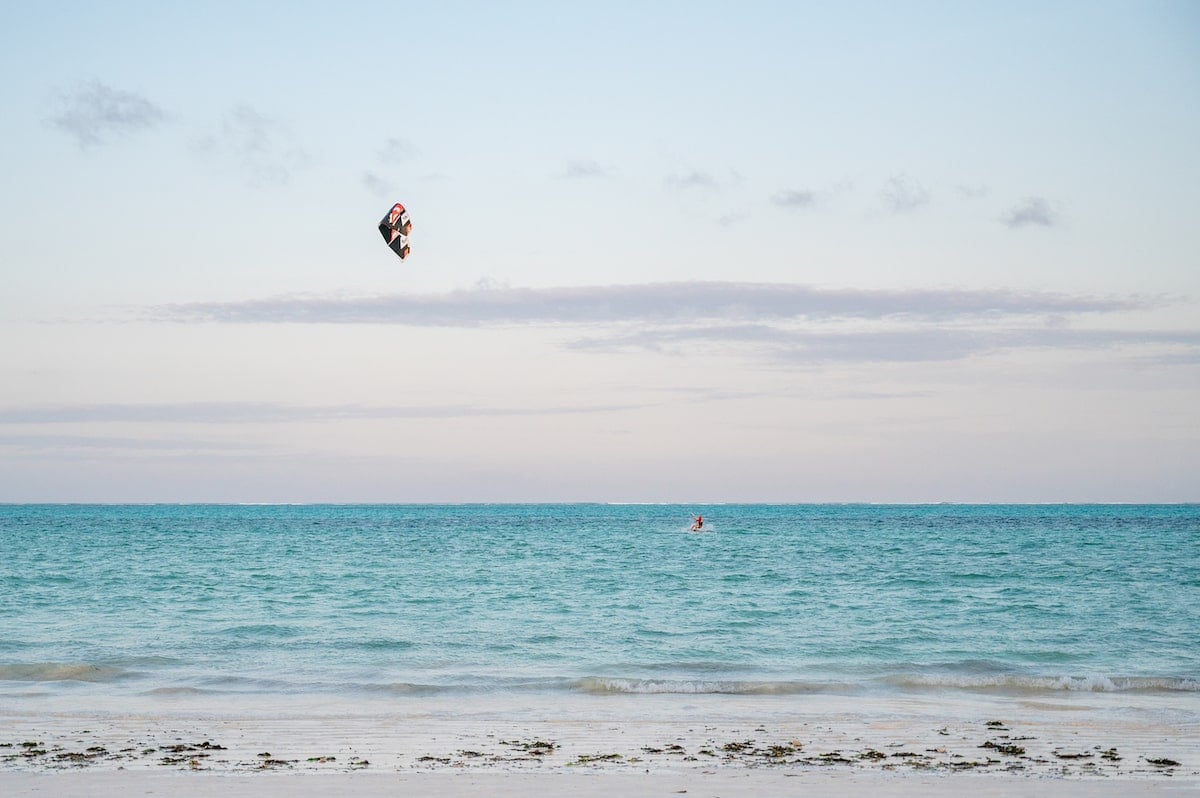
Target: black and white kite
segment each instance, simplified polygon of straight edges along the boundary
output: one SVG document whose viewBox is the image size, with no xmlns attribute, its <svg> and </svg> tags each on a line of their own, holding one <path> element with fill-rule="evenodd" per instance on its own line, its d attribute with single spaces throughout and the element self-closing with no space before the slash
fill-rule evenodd
<svg viewBox="0 0 1200 798">
<path fill-rule="evenodd" d="M 409 255 L 410 249 L 408 241 L 412 228 L 412 223 L 405 207 L 400 203 L 395 203 L 379 224 L 379 230 L 389 247 L 403 260 Z"/>
</svg>

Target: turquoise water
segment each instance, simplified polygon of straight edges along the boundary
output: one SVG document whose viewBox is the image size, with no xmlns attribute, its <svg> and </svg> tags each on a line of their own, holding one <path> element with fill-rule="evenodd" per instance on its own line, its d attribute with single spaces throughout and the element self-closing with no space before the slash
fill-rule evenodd
<svg viewBox="0 0 1200 798">
<path fill-rule="evenodd" d="M 685 693 L 784 694 L 950 690 L 1026 692 L 1090 691 L 1188 693 L 1200 691 L 1200 506 L 619 506 L 586 505 L 346 506 L 0 506 L 0 701 L 33 705 L 66 696 L 208 697 L 325 695 L 346 699 L 513 693 Z M 706 516 L 705 532 L 687 531 L 695 513 Z"/>
</svg>

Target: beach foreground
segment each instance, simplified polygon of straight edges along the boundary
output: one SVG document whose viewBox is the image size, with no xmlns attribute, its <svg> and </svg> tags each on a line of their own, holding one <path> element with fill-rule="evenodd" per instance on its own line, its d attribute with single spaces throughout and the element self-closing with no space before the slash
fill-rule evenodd
<svg viewBox="0 0 1200 798">
<path fill-rule="evenodd" d="M 340 717 L 221 717 L 81 715 L 0 715 L 0 795 L 17 795 L 367 795 L 669 795 L 756 796 L 778 794 L 848 795 L 1049 795 L 1060 796 L 1200 794 L 1200 745 L 1191 724 L 1127 724 L 1118 728 L 1089 722 L 1086 713 L 1057 721 L 984 718 L 937 723 L 925 713 L 880 721 L 825 715 L 759 723 L 592 719 L 510 721 L 407 715 Z"/>
</svg>

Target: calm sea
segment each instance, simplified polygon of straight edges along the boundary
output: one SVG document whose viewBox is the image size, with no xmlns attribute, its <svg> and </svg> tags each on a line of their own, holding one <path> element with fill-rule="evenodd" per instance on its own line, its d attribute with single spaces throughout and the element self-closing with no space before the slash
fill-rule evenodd
<svg viewBox="0 0 1200 798">
<path fill-rule="evenodd" d="M 153 705 L 186 696 L 216 706 L 232 697 L 327 698 L 345 703 L 418 700 L 432 696 L 587 694 L 685 694 L 791 695 L 944 690 L 1055 694 L 1083 691 L 1176 695 L 1200 692 L 1200 506 L 581 505 L 343 506 L 0 506 L 0 702 L 10 707 L 51 708 L 115 699 Z M 696 513 L 707 519 L 703 533 L 688 532 Z"/>
</svg>

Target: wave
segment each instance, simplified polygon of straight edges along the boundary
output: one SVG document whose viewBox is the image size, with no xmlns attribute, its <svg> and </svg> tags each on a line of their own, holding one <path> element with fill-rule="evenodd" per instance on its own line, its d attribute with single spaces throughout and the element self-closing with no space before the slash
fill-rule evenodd
<svg viewBox="0 0 1200 798">
<path fill-rule="evenodd" d="M 739 695 L 793 695 L 826 692 L 847 689 L 845 685 L 796 681 L 767 681 L 652 679 L 597 677 L 586 677 L 575 681 L 570 685 L 575 690 L 591 694 L 716 694 Z"/>
<path fill-rule="evenodd" d="M 141 695 L 164 698 L 183 697 L 208 696 L 219 695 L 221 691 L 209 690 L 192 687 L 161 687 L 148 690 L 142 692 Z"/>
<path fill-rule="evenodd" d="M 418 647 L 417 643 L 408 640 L 389 638 L 371 638 L 373 639 L 337 641 L 337 648 L 347 648 L 368 651 L 388 652 L 409 650 Z"/>
<path fill-rule="evenodd" d="M 345 686 L 350 689 L 372 694 L 401 697 L 410 696 L 414 697 L 446 695 L 468 691 L 464 686 L 442 685 L 399 682 L 392 683 L 380 683 L 349 685 Z"/>
<path fill-rule="evenodd" d="M 939 673 L 935 674 L 906 674 L 883 678 L 884 683 L 903 689 L 924 689 L 955 688 L 969 690 L 1035 692 L 1200 692 L 1200 679 L 1181 677 L 1134 677 L 1086 675 L 971 674 L 965 673 Z"/>
<path fill-rule="evenodd" d="M 329 685 L 333 689 L 399 696 L 418 696 L 523 693 L 533 694 L 567 692 L 594 695 L 708 695 L 757 696 L 845 695 L 876 691 L 882 685 L 890 690 L 911 691 L 961 690 L 1024 694 L 1073 691 L 1114 692 L 1200 692 L 1200 680 L 1168 677 L 1081 677 L 1065 676 L 913 674 L 861 681 L 854 679 L 781 679 L 659 678 L 603 676 L 496 679 L 467 678 L 440 684 L 399 682 L 393 683 L 366 683 Z"/>
<path fill-rule="evenodd" d="M 240 638 L 254 639 L 258 638 L 277 639 L 291 638 L 299 635 L 301 630 L 294 626 L 279 624 L 263 623 L 265 624 L 245 624 L 229 626 L 219 630 L 219 634 Z"/>
<path fill-rule="evenodd" d="M 846 694 L 877 690 L 879 685 L 904 691 L 952 689 L 1008 693 L 1103 692 L 1200 692 L 1200 679 L 1183 677 L 1033 675 L 1008 673 L 959 673 L 911 673 L 861 680 L 853 677 L 843 680 L 836 678 L 761 680 L 706 678 L 658 678 L 595 676 L 557 681 L 554 687 L 595 695 L 624 694 L 663 694 L 777 696 Z M 542 683 L 533 689 L 552 686 Z"/>
<path fill-rule="evenodd" d="M 0 681 L 52 682 L 56 681 L 105 682 L 112 682 L 129 675 L 128 671 L 117 667 L 84 663 L 26 663 L 24 664 L 0 664 Z"/>
</svg>

